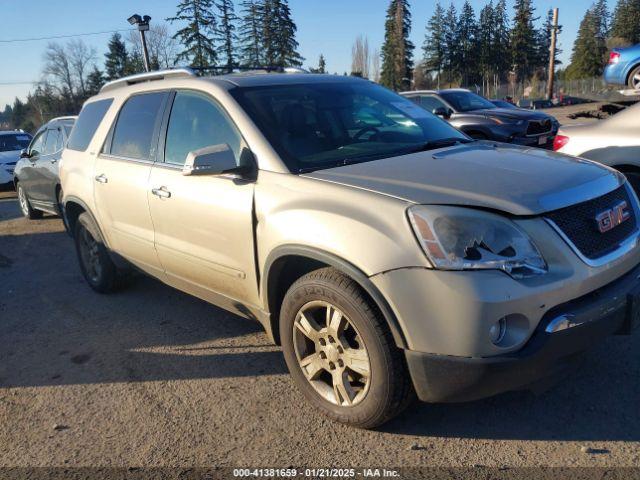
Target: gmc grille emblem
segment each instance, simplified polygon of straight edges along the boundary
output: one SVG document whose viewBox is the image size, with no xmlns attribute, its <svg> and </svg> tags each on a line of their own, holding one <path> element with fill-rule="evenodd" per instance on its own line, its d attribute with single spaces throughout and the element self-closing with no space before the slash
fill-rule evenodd
<svg viewBox="0 0 640 480">
<path fill-rule="evenodd" d="M 630 212 L 627 210 L 628 206 L 626 201 L 622 201 L 610 209 L 599 213 L 595 218 L 598 229 L 600 233 L 604 233 L 614 228 L 630 218 Z"/>
</svg>

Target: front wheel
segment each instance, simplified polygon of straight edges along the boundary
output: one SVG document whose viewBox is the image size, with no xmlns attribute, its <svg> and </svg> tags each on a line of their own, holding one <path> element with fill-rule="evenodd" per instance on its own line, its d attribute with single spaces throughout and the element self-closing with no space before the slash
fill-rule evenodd
<svg viewBox="0 0 640 480">
<path fill-rule="evenodd" d="M 23 186 L 18 182 L 17 188 L 17 192 L 19 204 L 23 216 L 29 219 L 38 219 L 43 216 L 43 212 L 39 210 L 33 209 L 27 197 L 26 192 Z"/>
<path fill-rule="evenodd" d="M 407 406 L 413 397 L 413 390 L 402 353 L 395 345 L 390 332 L 380 313 L 356 282 L 333 268 L 324 268 L 303 276 L 292 285 L 284 298 L 280 318 L 280 331 L 285 359 L 295 384 L 313 405 L 333 420 L 363 428 L 373 428 L 389 420 Z"/>
</svg>

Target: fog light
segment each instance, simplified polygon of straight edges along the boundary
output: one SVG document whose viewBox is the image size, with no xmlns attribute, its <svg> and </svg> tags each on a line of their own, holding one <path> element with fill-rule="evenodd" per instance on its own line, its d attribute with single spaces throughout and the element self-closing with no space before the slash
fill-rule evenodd
<svg viewBox="0 0 640 480">
<path fill-rule="evenodd" d="M 493 344 L 498 345 L 504 338 L 506 333 L 507 327 L 507 323 L 505 318 L 503 317 L 496 322 L 490 327 L 489 332 L 490 338 Z"/>
</svg>

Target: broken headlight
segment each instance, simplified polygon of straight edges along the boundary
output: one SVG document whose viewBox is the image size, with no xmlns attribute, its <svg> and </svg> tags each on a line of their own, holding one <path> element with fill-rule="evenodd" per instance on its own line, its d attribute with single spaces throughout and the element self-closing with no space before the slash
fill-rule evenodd
<svg viewBox="0 0 640 480">
<path fill-rule="evenodd" d="M 490 269 L 501 270 L 516 278 L 525 278 L 547 272 L 547 264 L 529 236 L 513 222 L 506 218 L 485 211 L 456 207 L 434 206 L 415 206 L 408 209 L 408 216 L 414 231 L 427 256 L 435 268 L 445 270 L 467 270 Z"/>
</svg>

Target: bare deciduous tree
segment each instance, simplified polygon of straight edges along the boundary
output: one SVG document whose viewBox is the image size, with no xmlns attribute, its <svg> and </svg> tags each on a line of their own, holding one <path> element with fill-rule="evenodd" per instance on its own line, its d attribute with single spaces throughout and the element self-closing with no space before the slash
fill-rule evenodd
<svg viewBox="0 0 640 480">
<path fill-rule="evenodd" d="M 377 48 L 373 53 L 371 60 L 371 78 L 374 82 L 379 83 L 380 79 L 380 53 Z"/>
<path fill-rule="evenodd" d="M 46 80 L 63 96 L 69 99 L 85 96 L 87 78 L 96 58 L 96 49 L 88 46 L 81 40 L 71 40 L 65 45 L 57 43 L 49 43 L 44 54 L 44 60 L 45 64 L 43 74 Z"/>
<path fill-rule="evenodd" d="M 67 95 L 73 98 L 74 92 L 74 84 L 71 64 L 64 46 L 58 43 L 52 42 L 48 44 L 44 54 L 44 60 L 45 64 L 43 74 L 51 78 L 56 89 L 63 95 Z"/>
<path fill-rule="evenodd" d="M 364 78 L 369 78 L 370 68 L 370 54 L 367 36 L 359 35 L 356 39 L 352 48 L 352 74 L 358 75 Z"/>
<path fill-rule="evenodd" d="M 86 85 L 87 77 L 96 58 L 96 49 L 93 47 L 89 47 L 81 40 L 71 40 L 67 45 L 66 50 L 68 55 L 73 77 L 74 77 L 77 87 L 77 91 L 81 96 L 85 96 L 87 92 Z"/>
<path fill-rule="evenodd" d="M 172 37 L 167 24 L 156 24 L 152 25 L 146 35 L 147 43 L 151 66 L 155 68 L 170 68 L 175 66 L 178 47 L 177 41 Z M 142 48 L 140 36 L 137 31 L 131 31 L 127 40 L 131 46 L 131 56 L 142 61 Z"/>
</svg>

